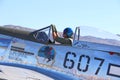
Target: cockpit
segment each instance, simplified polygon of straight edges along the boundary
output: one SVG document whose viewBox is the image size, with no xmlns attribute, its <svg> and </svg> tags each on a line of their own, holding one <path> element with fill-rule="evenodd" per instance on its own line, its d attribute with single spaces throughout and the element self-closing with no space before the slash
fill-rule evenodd
<svg viewBox="0 0 120 80">
<path fill-rule="evenodd" d="M 77 41 L 83 41 L 95 43 L 105 44 L 109 45 L 120 46 L 120 37 L 116 35 L 109 32 L 104 31 L 96 28 L 83 26 L 79 26 L 81 27 L 76 27 L 73 37 L 73 43 Z M 52 31 L 52 27 L 51 25 L 49 26 L 36 31 L 36 34 L 34 34 L 34 38 L 41 43 L 49 44 L 50 43 L 54 43 L 55 45 L 55 40 L 54 40 L 52 35 L 53 29 Z"/>
</svg>

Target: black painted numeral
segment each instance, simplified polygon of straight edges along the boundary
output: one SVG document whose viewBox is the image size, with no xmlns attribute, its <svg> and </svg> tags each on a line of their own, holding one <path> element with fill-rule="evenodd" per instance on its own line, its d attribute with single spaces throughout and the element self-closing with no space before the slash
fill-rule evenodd
<svg viewBox="0 0 120 80">
<path fill-rule="evenodd" d="M 74 63 L 75 63 L 73 60 L 68 58 L 68 55 L 74 55 L 72 56 L 76 57 L 76 54 L 71 52 L 67 52 L 65 58 L 63 66 L 66 68 L 72 69 L 74 67 Z M 67 62 L 70 62 L 72 64 L 70 66 L 66 65 Z"/>
<path fill-rule="evenodd" d="M 102 65 L 103 65 L 104 61 L 104 59 L 99 58 L 95 57 L 94 59 L 100 61 L 99 67 L 97 69 L 95 73 L 96 76 L 98 74 L 100 70 Z"/>
<path fill-rule="evenodd" d="M 85 72 L 89 70 L 88 69 L 90 61 L 90 57 L 86 55 L 81 55 L 79 59 L 78 67 L 76 68 L 80 71 L 81 71 Z M 83 69 L 80 68 L 81 64 L 81 62 L 83 58 L 86 58 L 87 60 L 86 67 Z"/>
</svg>

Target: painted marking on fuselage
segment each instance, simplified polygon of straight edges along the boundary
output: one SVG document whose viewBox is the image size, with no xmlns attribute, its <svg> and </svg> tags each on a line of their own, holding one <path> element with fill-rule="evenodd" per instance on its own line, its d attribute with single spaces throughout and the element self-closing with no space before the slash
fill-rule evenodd
<svg viewBox="0 0 120 80">
<path fill-rule="evenodd" d="M 107 75 L 114 76 L 115 77 L 119 77 L 120 79 L 120 65 L 112 64 L 110 62 L 108 69 Z"/>
<path fill-rule="evenodd" d="M 53 47 L 49 46 L 43 46 L 39 49 L 38 53 L 37 57 L 38 56 L 37 60 L 39 64 L 40 62 L 38 61 L 42 61 L 39 59 L 44 58 L 43 61 L 43 62 L 46 61 L 46 64 L 52 61 L 51 65 L 53 65 L 55 61 L 56 52 L 55 51 Z M 47 62 L 46 60 L 47 58 Z"/>
<path fill-rule="evenodd" d="M 87 55 L 82 55 L 84 54 L 80 55 L 79 60 L 79 62 L 75 62 L 72 57 L 72 59 L 71 60 L 68 56 L 70 55 L 74 57 L 75 59 L 77 55 L 75 54 L 77 53 L 71 52 L 67 52 L 65 57 L 64 62 L 63 64 L 64 68 L 72 69 L 75 65 L 75 63 L 77 63 L 77 70 L 83 72 L 87 72 L 90 65 L 91 59 L 91 57 Z M 95 75 L 99 75 L 98 74 L 105 60 L 101 58 L 95 57 L 94 58 L 95 61 L 99 61 L 100 62 L 98 66 L 96 64 L 97 69 L 95 73 Z M 85 60 L 86 58 L 86 63 L 84 64 L 87 64 L 83 67 L 80 66 L 83 64 L 81 64 L 84 58 Z M 71 65 L 67 65 L 67 63 L 71 63 Z"/>
</svg>

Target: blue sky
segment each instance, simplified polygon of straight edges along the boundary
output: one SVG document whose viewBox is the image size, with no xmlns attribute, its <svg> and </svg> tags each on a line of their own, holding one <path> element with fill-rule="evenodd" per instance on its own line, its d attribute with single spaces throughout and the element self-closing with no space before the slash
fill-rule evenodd
<svg viewBox="0 0 120 80">
<path fill-rule="evenodd" d="M 58 31 L 62 31 L 65 27 L 72 27 L 73 29 L 77 26 L 89 26 L 94 27 L 108 31 L 116 34 L 120 34 L 120 0 L 0 0 L 0 25 L 9 25 L 9 24 L 22 26 L 24 27 L 28 27 L 32 28 L 39 29 L 43 27 L 47 26 L 51 24 L 55 24 L 57 27 Z"/>
</svg>

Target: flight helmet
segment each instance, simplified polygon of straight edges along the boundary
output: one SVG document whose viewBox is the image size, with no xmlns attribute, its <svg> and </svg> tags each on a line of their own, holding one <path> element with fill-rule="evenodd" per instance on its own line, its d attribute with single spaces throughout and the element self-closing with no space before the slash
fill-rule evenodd
<svg viewBox="0 0 120 80">
<path fill-rule="evenodd" d="M 63 37 L 65 34 L 67 38 L 71 38 L 73 34 L 73 30 L 71 28 L 67 27 L 68 28 L 65 28 L 63 32 Z"/>
</svg>

